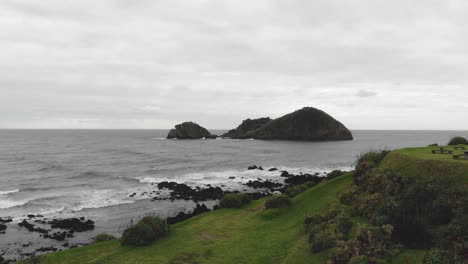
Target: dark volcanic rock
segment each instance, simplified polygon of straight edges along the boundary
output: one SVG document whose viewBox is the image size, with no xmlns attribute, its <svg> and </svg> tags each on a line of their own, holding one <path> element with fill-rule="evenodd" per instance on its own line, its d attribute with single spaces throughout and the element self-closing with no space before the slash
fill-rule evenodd
<svg viewBox="0 0 468 264">
<path fill-rule="evenodd" d="M 290 174 L 290 176 L 289 177 L 285 179 L 285 183 L 289 184 L 290 185 L 298 185 L 306 183 L 311 181 L 317 184 L 318 183 L 324 180 L 324 177 L 320 177 L 316 175 L 307 174 L 295 175 Z"/>
<path fill-rule="evenodd" d="M 250 181 L 245 184 L 245 185 L 255 189 L 261 188 L 265 188 L 269 189 L 282 187 L 283 185 L 283 184 L 275 182 L 268 180 L 263 181 L 259 180 L 254 180 L 256 181 Z"/>
<path fill-rule="evenodd" d="M 165 181 L 165 182 L 158 183 L 158 188 L 161 189 L 165 188 L 166 189 L 172 190 L 171 195 L 171 199 L 180 199 L 189 200 L 191 199 L 197 201 L 216 200 L 222 198 L 224 194 L 223 190 L 219 187 L 214 187 L 210 186 L 206 188 L 198 188 L 194 189 L 189 186 L 185 184 L 181 184 L 174 182 L 169 182 Z"/>
<path fill-rule="evenodd" d="M 247 119 L 245 120 L 235 129 L 230 130 L 226 133 L 222 135 L 222 137 L 233 138 L 243 138 L 248 132 L 253 131 L 261 127 L 271 121 L 272 120 L 268 117 L 263 117 L 265 118 L 251 119 Z"/>
<path fill-rule="evenodd" d="M 18 223 L 18 226 L 23 227 L 25 227 L 28 231 L 33 232 L 38 232 L 43 234 L 47 234 L 48 232 L 49 231 L 38 227 L 36 229 L 36 227 L 25 220 L 21 221 L 23 222 Z"/>
<path fill-rule="evenodd" d="M 12 222 L 12 218 L 6 217 L 8 218 L 0 218 L 0 223 L 7 223 Z"/>
<path fill-rule="evenodd" d="M 7 229 L 7 226 L 3 224 L 0 224 L 0 232 L 1 232 Z"/>
<path fill-rule="evenodd" d="M 167 137 L 169 139 L 177 138 L 178 139 L 193 139 L 210 138 L 212 139 L 217 137 L 216 135 L 212 135 L 208 130 L 193 122 L 184 122 L 184 123 L 176 125 L 175 128 L 170 131 Z"/>
<path fill-rule="evenodd" d="M 201 205 L 199 204 L 198 203 L 192 213 L 187 213 L 181 212 L 175 216 L 173 217 L 169 217 L 166 219 L 168 224 L 174 224 L 185 220 L 194 216 L 199 215 L 203 213 L 211 211 L 206 207 L 205 203 Z"/>
<path fill-rule="evenodd" d="M 249 132 L 239 137 L 240 138 L 250 138 L 266 140 L 291 140 L 314 141 L 341 140 L 352 140 L 353 137 L 350 131 L 341 123 L 326 113 L 318 109 L 310 107 L 306 107 L 271 121 L 257 129 Z"/>
<path fill-rule="evenodd" d="M 274 168 L 271 168 L 267 171 L 273 172 L 271 171 L 276 171 L 279 169 L 272 167 Z"/>
<path fill-rule="evenodd" d="M 52 228 L 57 228 L 71 230 L 77 232 L 82 232 L 90 230 L 93 230 L 95 226 L 93 221 L 89 220 L 85 221 L 84 218 L 80 219 L 76 218 L 70 218 L 68 219 L 53 219 L 53 220 L 49 222 L 50 223 Z"/>
</svg>

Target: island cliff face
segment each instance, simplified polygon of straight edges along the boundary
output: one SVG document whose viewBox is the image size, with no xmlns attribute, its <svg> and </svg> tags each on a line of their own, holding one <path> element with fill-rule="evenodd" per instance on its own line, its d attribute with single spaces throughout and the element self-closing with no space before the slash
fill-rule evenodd
<svg viewBox="0 0 468 264">
<path fill-rule="evenodd" d="M 245 128 L 249 127 L 247 125 L 243 126 L 249 119 L 245 121 L 235 130 L 238 134 L 232 133 L 236 138 L 245 139 L 249 138 L 267 140 L 289 140 L 312 141 L 352 140 L 353 138 L 352 133 L 341 123 L 326 113 L 318 109 L 311 107 L 306 107 L 291 113 L 265 123 L 257 128 L 248 131 L 242 130 L 238 130 L 240 127 Z M 226 134 L 230 134 L 232 130 Z"/>
<path fill-rule="evenodd" d="M 193 139 L 210 138 L 212 139 L 217 137 L 216 135 L 212 135 L 208 130 L 193 122 L 185 122 L 175 126 L 175 129 L 171 129 L 167 137 L 167 139 L 175 139 L 173 138 L 182 139 Z"/>
<path fill-rule="evenodd" d="M 242 137 L 249 132 L 257 129 L 263 126 L 269 122 L 273 120 L 268 117 L 263 117 L 265 118 L 251 119 L 247 119 L 242 122 L 236 129 L 233 129 L 222 135 L 222 137 L 235 138 L 240 138 Z"/>
</svg>

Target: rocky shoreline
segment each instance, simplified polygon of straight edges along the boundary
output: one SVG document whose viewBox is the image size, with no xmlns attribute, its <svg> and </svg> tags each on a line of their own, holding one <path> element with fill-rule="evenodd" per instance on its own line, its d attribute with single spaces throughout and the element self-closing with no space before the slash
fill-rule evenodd
<svg viewBox="0 0 468 264">
<path fill-rule="evenodd" d="M 68 248 L 84 245 L 85 243 L 70 243 L 70 239 L 95 229 L 95 221 L 85 217 L 55 218 L 50 219 L 41 215 L 35 214 L 29 214 L 17 221 L 13 221 L 12 217 L 4 217 L 0 218 L 0 237 L 10 229 L 17 228 L 23 232 L 36 233 L 45 241 L 41 243 L 30 242 L 26 243 L 18 243 L 8 244 L 6 248 L 0 250 L 0 263 L 11 263 L 17 260 L 51 252 L 59 251 Z M 223 190 L 224 185 L 220 186 L 213 186 L 209 185 L 192 187 L 186 184 L 174 182 L 163 181 L 153 185 L 155 190 L 149 192 L 139 193 L 133 192 L 130 197 L 143 194 L 153 196 L 150 200 L 154 202 L 165 200 L 172 202 L 179 200 L 193 201 L 195 205 L 192 211 L 186 212 L 186 210 L 180 211 L 174 215 L 166 217 L 169 224 L 174 224 L 190 218 L 219 208 L 217 202 L 226 194 L 240 191 Z M 265 170 L 278 174 L 278 180 L 265 179 L 259 178 L 240 183 L 248 189 L 240 190 L 245 193 L 253 200 L 278 193 L 284 193 L 289 187 L 311 182 L 318 183 L 333 175 L 341 174 L 342 172 L 335 171 L 327 175 L 318 173 L 312 174 L 304 173 L 294 174 L 284 170 L 280 170 L 275 167 L 267 168 L 255 165 L 251 165 L 246 168 L 248 170 Z M 14 259 L 5 259 L 6 252 L 14 249 L 16 258 Z M 60 246 L 51 245 L 46 241 L 55 241 L 60 242 Z M 211 207 L 204 202 L 211 202 L 213 201 L 217 203 Z M 225 180 L 235 181 L 236 177 L 232 176 Z M 166 196 L 160 194 L 169 192 Z M 35 245 L 36 249 L 30 250 Z"/>
</svg>

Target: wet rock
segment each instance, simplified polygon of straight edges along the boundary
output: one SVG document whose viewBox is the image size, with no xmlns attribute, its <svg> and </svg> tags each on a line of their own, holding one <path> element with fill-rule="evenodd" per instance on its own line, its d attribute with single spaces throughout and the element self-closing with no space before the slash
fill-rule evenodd
<svg viewBox="0 0 468 264">
<path fill-rule="evenodd" d="M 256 165 L 251 165 L 253 166 L 249 166 L 248 169 L 249 170 L 254 170 L 258 168 Z"/>
<path fill-rule="evenodd" d="M 38 249 L 36 249 L 36 252 L 54 252 L 58 250 L 58 249 L 52 246 L 48 247 L 42 247 Z"/>
<path fill-rule="evenodd" d="M 277 171 L 278 169 L 274 167 L 272 169 L 271 167 L 268 171 L 272 172 L 273 171 Z"/>
<path fill-rule="evenodd" d="M 291 174 L 287 171 L 281 171 L 281 175 L 279 176 L 284 177 L 289 177 L 294 175 Z"/>
<path fill-rule="evenodd" d="M 129 197 L 133 197 L 137 194 L 135 193 L 134 193 L 129 196 Z"/>
<path fill-rule="evenodd" d="M 172 190 L 171 194 L 171 199 L 175 199 L 194 200 L 196 203 L 197 201 L 216 200 L 222 198 L 224 194 L 223 190 L 219 187 L 213 187 L 209 185 L 205 188 L 196 187 L 195 189 L 185 184 L 181 184 L 174 182 L 169 182 L 165 181 L 158 184 L 158 188 L 161 189 L 165 188 L 166 189 Z"/>
<path fill-rule="evenodd" d="M 311 181 L 317 184 L 317 183 L 321 182 L 324 178 L 316 175 L 306 174 L 302 174 L 300 175 L 292 175 L 285 179 L 285 183 L 291 185 L 300 185 Z"/>
<path fill-rule="evenodd" d="M 42 234 L 47 234 L 49 231 L 39 227 L 36 228 L 35 226 L 28 222 L 24 219 L 23 220 L 23 221 L 19 223 L 18 222 L 18 226 L 26 228 L 28 231 L 33 232 L 38 232 Z"/>
<path fill-rule="evenodd" d="M 244 184 L 245 185 L 252 188 L 256 189 L 260 188 L 264 188 L 269 189 L 282 187 L 283 185 L 283 184 L 276 182 L 275 182 L 268 180 L 263 181 L 259 180 L 254 180 L 256 181 L 250 181 Z"/>
<path fill-rule="evenodd" d="M 12 218 L 7 217 L 5 218 L 0 218 L 0 223 L 7 223 L 12 222 Z"/>
<path fill-rule="evenodd" d="M 0 232 L 2 232 L 7 229 L 7 226 L 3 224 L 0 224 Z"/>
<path fill-rule="evenodd" d="M 84 218 L 80 219 L 76 218 L 70 218 L 68 219 L 53 219 L 53 220 L 49 222 L 50 223 L 52 228 L 56 228 L 72 230 L 76 232 L 82 232 L 90 230 L 92 230 L 95 228 L 94 221 L 90 220 L 89 219 L 85 221 Z"/>
<path fill-rule="evenodd" d="M 227 179 L 231 180 L 237 178 L 233 176 L 232 176 Z"/>
</svg>

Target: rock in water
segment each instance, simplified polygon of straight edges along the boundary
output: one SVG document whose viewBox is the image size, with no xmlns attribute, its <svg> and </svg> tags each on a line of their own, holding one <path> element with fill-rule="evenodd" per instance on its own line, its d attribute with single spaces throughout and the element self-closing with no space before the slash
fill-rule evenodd
<svg viewBox="0 0 468 264">
<path fill-rule="evenodd" d="M 298 140 L 311 141 L 344 140 L 352 140 L 353 138 L 352 133 L 341 123 L 326 113 L 318 109 L 310 107 L 306 107 L 273 120 L 255 130 L 248 132 L 240 138 L 250 138 L 266 140 Z"/>
<path fill-rule="evenodd" d="M 230 130 L 226 133 L 221 136 L 223 137 L 233 138 L 235 139 L 245 137 L 246 134 L 259 128 L 273 120 L 268 117 L 263 117 L 265 118 L 251 119 L 247 119 L 245 120 L 235 129 Z"/>
<path fill-rule="evenodd" d="M 175 129 L 170 130 L 170 131 L 167 137 L 169 139 L 175 139 L 173 138 L 182 139 L 195 139 L 208 138 L 212 139 L 217 137 L 216 135 L 212 135 L 208 130 L 193 122 L 185 122 L 177 125 L 176 124 Z"/>
</svg>

